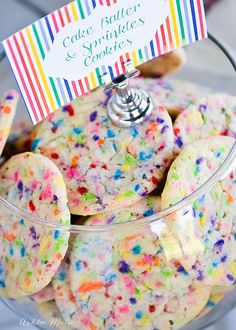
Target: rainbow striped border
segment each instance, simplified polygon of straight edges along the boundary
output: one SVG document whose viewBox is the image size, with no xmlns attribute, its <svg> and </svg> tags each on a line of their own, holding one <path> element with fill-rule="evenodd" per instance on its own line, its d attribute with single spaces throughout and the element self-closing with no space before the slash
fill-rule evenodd
<svg viewBox="0 0 236 330">
<path fill-rule="evenodd" d="M 37 123 L 56 110 L 65 104 L 99 86 L 102 84 L 101 74 L 108 73 L 112 79 L 119 75 L 125 71 L 124 62 L 131 59 L 136 67 L 137 66 L 153 58 L 188 44 L 207 37 L 207 33 L 203 3 L 203 0 L 167 0 L 169 3 L 170 13 L 163 24 L 157 28 L 154 38 L 147 43 L 144 48 L 132 51 L 124 54 L 111 66 L 102 65 L 91 72 L 85 77 L 78 77 L 78 80 L 70 81 L 56 77 L 47 77 L 44 71 L 43 61 L 47 54 L 50 50 L 59 31 L 72 22 L 76 22 L 85 19 L 93 13 L 97 6 L 111 6 L 116 4 L 118 0 L 76 0 L 41 19 L 2 42 L 4 47 L 26 105 L 33 124 Z"/>
</svg>

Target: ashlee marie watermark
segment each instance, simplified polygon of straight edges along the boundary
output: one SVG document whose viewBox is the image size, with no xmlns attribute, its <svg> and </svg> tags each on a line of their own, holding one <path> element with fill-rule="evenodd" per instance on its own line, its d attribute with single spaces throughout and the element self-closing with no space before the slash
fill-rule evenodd
<svg viewBox="0 0 236 330">
<path fill-rule="evenodd" d="M 53 317 L 48 321 L 46 321 L 42 319 L 35 319 L 37 318 L 30 320 L 25 319 L 27 318 L 21 318 L 19 324 L 22 327 L 29 327 L 33 325 L 34 326 L 44 326 L 48 325 L 55 328 L 60 328 L 58 327 L 62 325 L 66 325 L 70 326 L 72 324 L 69 322 L 67 322 L 63 320 L 58 318 L 53 318 Z"/>
</svg>

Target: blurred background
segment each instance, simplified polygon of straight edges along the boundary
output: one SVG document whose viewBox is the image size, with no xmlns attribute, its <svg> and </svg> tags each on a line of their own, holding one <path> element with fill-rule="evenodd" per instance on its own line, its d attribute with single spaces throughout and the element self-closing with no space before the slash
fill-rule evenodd
<svg viewBox="0 0 236 330">
<path fill-rule="evenodd" d="M 0 42 L 12 34 L 48 13 L 70 2 L 65 0 L 0 0 Z M 205 6 L 207 13 L 207 20 L 208 30 L 227 45 L 236 59 L 236 29 L 235 25 L 236 7 L 236 0 L 205 0 Z M 215 78 L 207 72 L 213 72 L 217 67 L 217 72 L 222 74 L 221 85 L 228 85 L 232 94 L 236 95 L 236 86 L 232 82 L 229 77 L 235 75 L 235 73 L 230 66 L 215 55 L 214 49 L 202 49 L 202 62 L 200 57 L 195 59 L 195 45 L 188 50 L 192 62 L 188 64 L 191 70 L 195 70 L 196 76 L 201 74 L 201 82 L 203 74 L 207 84 L 208 80 Z M 0 303 L 0 330 L 19 330 L 25 327 L 30 330 L 35 330 L 34 326 L 28 326 L 20 324 L 20 317 L 16 316 L 8 310 Z M 207 330 L 235 330 L 236 318 L 236 310 L 234 310 L 212 327 L 207 328 Z M 1 82 L 0 89 L 1 91 L 4 87 Z M 206 57 L 211 60 L 205 61 Z M 220 90 L 221 86 L 217 86 Z M 201 48 L 201 45 L 196 46 Z"/>
</svg>

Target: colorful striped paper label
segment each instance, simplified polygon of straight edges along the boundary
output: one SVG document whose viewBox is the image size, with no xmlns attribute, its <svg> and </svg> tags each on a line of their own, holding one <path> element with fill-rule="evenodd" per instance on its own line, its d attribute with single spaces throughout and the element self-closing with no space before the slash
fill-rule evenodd
<svg viewBox="0 0 236 330">
<path fill-rule="evenodd" d="M 35 124 L 65 104 L 99 86 L 103 84 L 102 75 L 107 74 L 113 79 L 125 71 L 125 62 L 129 60 L 136 66 L 170 51 L 207 37 L 203 0 L 86 0 L 77 0 L 52 13 L 13 35 L 2 42 L 33 123 Z"/>
</svg>

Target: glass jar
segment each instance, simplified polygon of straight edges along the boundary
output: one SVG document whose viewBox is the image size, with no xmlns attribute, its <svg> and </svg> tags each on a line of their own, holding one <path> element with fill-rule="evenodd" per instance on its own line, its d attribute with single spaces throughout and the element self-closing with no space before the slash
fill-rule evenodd
<svg viewBox="0 0 236 330">
<path fill-rule="evenodd" d="M 132 312 L 132 317 L 129 317 L 129 313 L 120 313 L 120 329 L 155 329 L 159 328 L 158 315 L 165 315 L 161 329 L 167 330 L 166 324 L 179 328 L 188 323 L 184 329 L 195 330 L 201 329 L 211 324 L 226 314 L 236 303 L 236 290 L 232 284 L 232 290 L 222 290 L 222 292 L 229 291 L 219 297 L 220 302 L 216 307 L 208 304 L 208 308 L 201 314 L 186 311 L 186 307 L 189 302 L 178 300 L 180 295 L 189 294 L 189 299 L 200 290 L 200 300 L 204 298 L 203 286 L 200 281 L 199 288 L 192 288 L 189 293 L 189 279 L 180 265 L 173 264 L 173 268 L 165 267 L 165 261 L 171 261 L 187 255 L 193 257 L 202 251 L 197 238 L 197 228 L 192 218 L 192 210 L 194 205 L 207 194 L 211 194 L 219 183 L 227 177 L 231 171 L 236 170 L 236 142 L 221 167 L 198 189 L 179 203 L 167 209 L 138 220 L 112 225 L 91 226 L 85 225 L 60 225 L 46 222 L 42 219 L 31 215 L 4 200 L 0 196 L 0 223 L 9 225 L 22 220 L 30 226 L 42 228 L 51 235 L 56 231 L 62 233 L 69 232 L 72 240 L 86 246 L 90 251 L 96 251 L 101 257 L 98 263 L 94 262 L 94 269 L 84 269 L 83 276 L 90 278 L 97 267 L 105 273 L 108 267 L 113 277 L 105 293 L 112 291 L 113 301 L 107 300 L 106 307 L 109 311 L 114 307 L 108 306 L 114 303 L 119 310 L 129 308 Z M 216 90 L 234 93 L 236 78 L 231 64 L 235 65 L 232 58 L 217 40 L 210 36 L 211 38 L 186 47 L 188 62 L 182 71 L 174 75 L 175 77 L 208 86 Z M 39 309 L 36 303 L 29 299 L 10 299 L 1 297 L 1 301 L 10 309 L 21 317 L 21 323 L 34 325 L 39 329 L 52 329 L 56 328 L 69 329 L 74 328 L 75 324 L 62 319 L 53 302 L 51 304 L 52 311 L 48 316 L 48 310 L 44 308 Z M 104 308 L 103 304 L 104 296 L 100 295 L 100 286 L 93 288 L 93 295 L 88 299 L 95 299 L 97 308 L 91 311 L 100 325 L 90 329 L 114 329 L 104 325 Z M 1 92 L 13 87 L 15 83 L 6 61 L 2 61 L 0 68 L 3 82 L 0 87 Z M 139 241 L 148 250 L 140 252 L 149 259 L 142 264 L 137 264 L 136 251 Z M 22 102 L 15 122 L 26 121 L 26 126 L 30 124 Z M 157 285 L 153 288 L 149 281 L 151 277 L 151 283 L 157 282 L 154 278 L 158 279 L 160 285 L 165 286 L 168 293 L 168 298 L 160 295 L 160 289 Z M 179 224 L 176 233 L 166 230 L 171 222 Z M 78 329 L 82 330 L 80 316 L 78 311 L 74 311 L 78 324 Z M 161 251 L 161 258 L 155 258 L 157 251 Z M 180 273 L 179 277 L 170 275 L 175 272 Z M 129 267 L 135 264 L 133 273 Z M 173 307 L 175 316 L 171 317 Z M 73 285 L 80 285 L 79 281 Z M 211 282 L 206 285 L 211 287 Z M 176 314 L 182 315 L 177 318 Z M 178 302 L 176 307 L 176 298 Z M 129 249 L 130 253 L 125 249 Z"/>
</svg>

